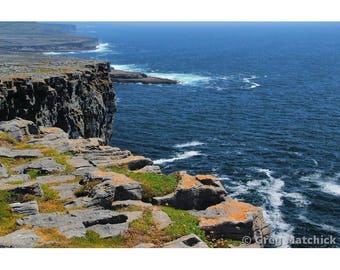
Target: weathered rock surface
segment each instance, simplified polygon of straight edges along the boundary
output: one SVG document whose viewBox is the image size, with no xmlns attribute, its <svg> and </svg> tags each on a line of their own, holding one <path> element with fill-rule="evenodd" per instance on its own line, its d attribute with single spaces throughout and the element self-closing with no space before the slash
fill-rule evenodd
<svg viewBox="0 0 340 270">
<path fill-rule="evenodd" d="M 168 205 L 177 208 L 187 210 L 193 209 L 200 210 L 204 209 L 212 205 L 222 202 L 227 194 L 225 190 L 219 181 L 214 177 L 209 175 L 205 175 L 191 176 L 184 172 L 180 172 L 181 178 L 175 191 L 168 195 L 161 197 L 157 197 L 153 198 L 153 203 L 161 205 Z"/>
<path fill-rule="evenodd" d="M 62 183 L 74 180 L 76 178 L 75 176 L 70 174 L 65 174 L 67 175 L 54 175 L 38 176 L 35 180 L 39 183 Z"/>
<path fill-rule="evenodd" d="M 212 239 L 226 238 L 230 239 L 241 240 L 244 236 L 248 236 L 253 240 L 251 241 L 261 242 L 261 239 L 265 239 L 270 236 L 270 227 L 265 223 L 261 209 L 250 204 L 233 200 L 231 198 L 227 198 L 227 200 L 216 205 L 211 206 L 204 210 L 200 211 L 191 211 L 191 214 L 201 217 L 199 225 Z"/>
<path fill-rule="evenodd" d="M 5 236 L 1 237 L 0 238 L 0 248 L 30 248 L 34 247 L 36 243 L 40 240 L 39 236 L 32 230 L 28 230 L 22 229 L 23 230 L 18 230 Z"/>
<path fill-rule="evenodd" d="M 12 196 L 16 196 L 19 203 L 22 197 L 22 196 L 27 195 L 27 194 L 36 196 L 41 197 L 43 196 L 43 191 L 38 183 L 32 182 L 34 183 L 28 183 L 16 185 L 8 185 L 4 187 L 2 187 L 1 185 L 0 190 L 5 190 L 9 191 L 13 194 L 15 194 Z"/>
<path fill-rule="evenodd" d="M 7 169 L 5 165 L 1 164 L 0 165 L 0 179 L 3 178 L 9 177 L 8 176 Z"/>
<path fill-rule="evenodd" d="M 152 248 L 157 247 L 152 243 L 141 243 L 135 246 L 133 247 L 136 248 Z"/>
<path fill-rule="evenodd" d="M 30 215 L 34 215 L 39 213 L 39 209 L 38 205 L 36 201 L 31 201 L 27 202 L 19 203 L 21 202 L 9 204 L 12 209 L 12 211 L 21 214 Z"/>
<path fill-rule="evenodd" d="M 189 234 L 191 235 L 184 236 L 173 241 L 167 243 L 162 246 L 164 248 L 208 248 L 207 244 L 201 240 L 198 236 L 194 234 Z"/>
<path fill-rule="evenodd" d="M 11 149 L 3 147 L 0 147 L 0 157 L 15 158 L 32 158 L 41 157 L 42 155 L 42 153 L 38 150 L 31 149 L 29 150 L 19 150 Z"/>
<path fill-rule="evenodd" d="M 13 170 L 19 173 L 26 173 L 30 171 L 35 170 L 39 171 L 40 174 L 46 174 L 56 172 L 61 172 L 65 170 L 65 165 L 62 165 L 56 162 L 53 158 L 49 157 L 44 157 L 22 165 L 13 168 Z"/>
<path fill-rule="evenodd" d="M 160 167 L 155 165 L 148 165 L 140 169 L 135 171 L 135 172 L 142 173 L 153 173 L 160 174 L 162 173 Z"/>
<path fill-rule="evenodd" d="M 2 180 L 6 180 L 6 183 L 14 181 L 22 181 L 29 182 L 31 180 L 30 175 L 26 174 L 19 174 L 17 175 L 12 175 L 7 178 L 6 178 Z"/>
<path fill-rule="evenodd" d="M 52 189 L 58 192 L 60 198 L 65 200 L 66 199 L 75 198 L 74 192 L 77 190 L 80 185 L 77 183 L 66 183 L 55 186 L 51 186 Z"/>
<path fill-rule="evenodd" d="M 99 181 L 103 182 L 97 185 L 90 191 L 88 196 L 92 199 L 92 205 L 100 205 L 106 208 L 111 208 L 112 202 L 116 200 L 140 200 L 142 197 L 142 191 L 141 186 L 138 182 L 133 180 L 129 178 L 124 175 L 112 172 L 94 171 L 86 175 L 83 181 L 83 183 L 94 181 Z"/>
<path fill-rule="evenodd" d="M 159 209 L 153 209 L 152 212 L 152 216 L 156 224 L 157 228 L 161 230 L 169 226 L 172 222 L 168 215 L 166 213 Z"/>
<path fill-rule="evenodd" d="M 4 132 L 8 133 L 11 137 L 20 141 L 24 138 L 25 135 L 35 135 L 39 134 L 39 130 L 37 126 L 31 121 L 25 120 L 20 118 L 16 118 L 9 121 L 1 121 L 0 124 L 0 132 Z M 2 99 L 0 98 L 0 118 L 2 120 L 8 120 L 8 118 L 5 118 L 5 115 L 3 115 L 3 109 L 2 105 L 4 105 Z M 1 85 L 1 79 L 0 82 L 0 96 L 3 92 Z M 16 116 L 14 114 L 14 116 L 12 118 Z"/>
<path fill-rule="evenodd" d="M 153 207 L 153 205 L 149 203 L 147 203 L 137 200 L 126 200 L 122 201 L 114 201 L 112 204 L 111 209 L 116 210 L 123 209 L 121 208 L 133 207 L 137 207 L 143 209 L 145 209 Z"/>
</svg>

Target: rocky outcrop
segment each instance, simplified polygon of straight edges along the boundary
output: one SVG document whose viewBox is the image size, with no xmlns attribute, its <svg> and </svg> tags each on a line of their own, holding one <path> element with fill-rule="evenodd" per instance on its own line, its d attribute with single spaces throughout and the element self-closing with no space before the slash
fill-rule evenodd
<svg viewBox="0 0 340 270">
<path fill-rule="evenodd" d="M 68 70 L 53 68 L 51 66 L 52 71 L 41 77 L 36 77 L 34 73 L 27 73 L 25 76 L 12 74 L 11 77 L 0 78 L 0 120 L 5 121 L 20 117 L 34 122 L 39 126 L 54 126 L 59 127 L 65 131 L 72 137 L 98 137 L 107 142 L 112 135 L 113 119 L 116 110 L 115 101 L 115 96 L 110 77 L 110 67 L 109 63 L 93 62 L 85 62 L 77 63 L 78 66 Z M 23 132 L 20 123 L 13 124 L 6 122 L 9 127 L 3 126 L 6 124 L 0 124 L 0 130 L 7 132 L 16 138 L 19 138 Z M 29 132 L 23 134 L 32 133 L 32 127 L 26 125 Z M 48 69 L 48 66 L 41 67 Z"/>
<path fill-rule="evenodd" d="M 153 198 L 153 203 L 161 205 L 168 205 L 177 208 L 187 210 L 193 209 L 200 210 L 204 209 L 212 205 L 222 202 L 227 194 L 225 190 L 219 181 L 215 177 L 207 175 L 201 175 L 193 176 L 189 175 L 184 172 L 180 172 L 180 176 L 181 178 L 175 191 L 172 193 L 162 197 L 157 197 Z"/>
<path fill-rule="evenodd" d="M 270 227 L 265 223 L 261 209 L 250 204 L 233 200 L 227 197 L 226 201 L 220 203 L 216 205 L 211 206 L 204 210 L 198 211 L 191 211 L 192 214 L 200 217 L 200 221 L 199 225 L 201 229 L 205 231 L 208 236 L 213 239 L 226 239 L 224 238 L 241 240 L 245 237 L 249 237 L 253 243 L 254 242 L 261 244 L 266 242 L 265 241 L 270 235 Z"/>
<path fill-rule="evenodd" d="M 145 73 L 137 72 L 126 71 L 120 70 L 112 69 L 110 74 L 113 82 L 124 83 L 132 83 L 153 84 L 176 84 L 180 83 L 178 81 L 165 78 L 154 77 L 146 75 Z"/>
<path fill-rule="evenodd" d="M 189 234 L 191 235 L 184 236 L 171 242 L 169 242 L 163 245 L 162 247 L 165 248 L 208 248 L 208 245 L 200 239 L 197 235 L 193 234 Z"/>
<path fill-rule="evenodd" d="M 29 230 L 23 229 L 22 230 L 18 230 L 5 236 L 1 237 L 0 238 L 0 248 L 32 248 L 40 239 L 40 238 L 33 230 Z"/>
</svg>

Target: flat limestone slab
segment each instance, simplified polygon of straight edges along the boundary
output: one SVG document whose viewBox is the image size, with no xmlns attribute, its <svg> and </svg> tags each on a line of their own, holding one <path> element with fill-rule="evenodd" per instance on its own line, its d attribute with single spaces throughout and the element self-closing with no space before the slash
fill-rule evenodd
<svg viewBox="0 0 340 270">
<path fill-rule="evenodd" d="M 40 239 L 40 238 L 33 230 L 29 230 L 21 229 L 23 230 L 18 230 L 5 236 L 1 237 L 0 238 L 0 248 L 32 248 Z"/>
</svg>

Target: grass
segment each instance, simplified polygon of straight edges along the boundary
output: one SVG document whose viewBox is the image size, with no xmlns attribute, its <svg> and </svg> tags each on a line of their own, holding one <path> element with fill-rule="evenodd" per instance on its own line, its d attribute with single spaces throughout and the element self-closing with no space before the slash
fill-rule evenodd
<svg viewBox="0 0 340 270">
<path fill-rule="evenodd" d="M 165 206 L 162 206 L 161 209 L 169 216 L 172 221 L 172 222 L 168 227 L 164 229 L 166 233 L 170 235 L 172 240 L 176 239 L 183 236 L 193 233 L 200 237 L 203 241 L 208 242 L 204 232 L 199 228 L 199 222 L 198 218 L 192 215 L 186 211 L 173 208 Z"/>
<path fill-rule="evenodd" d="M 28 174 L 32 180 L 36 178 L 40 175 L 38 170 L 30 170 L 28 173 Z"/>
<path fill-rule="evenodd" d="M 44 194 L 43 198 L 36 198 L 37 202 L 38 202 L 39 210 L 40 213 L 48 213 L 57 212 L 66 213 L 67 211 L 64 205 L 64 201 L 60 199 L 58 192 L 53 189 L 49 188 L 47 184 L 41 184 L 41 188 L 42 188 Z"/>
<path fill-rule="evenodd" d="M 9 205 L 9 202 L 11 195 L 9 192 L 5 191 L 0 191 L 0 236 L 2 236 L 10 233 L 16 230 L 18 226 L 16 223 L 16 219 L 20 218 L 20 215 L 14 214 L 12 213 L 11 208 Z"/>
<path fill-rule="evenodd" d="M 23 184 L 26 182 L 23 180 L 14 180 L 16 181 L 12 181 L 6 182 L 6 184 L 11 185 L 18 185 Z"/>
<path fill-rule="evenodd" d="M 137 181 L 141 184 L 143 192 L 143 196 L 142 200 L 147 202 L 151 202 L 153 197 L 162 196 L 170 193 L 174 191 L 177 185 L 179 179 L 178 175 L 174 174 L 170 175 L 166 175 L 153 173 L 141 173 L 133 172 L 124 167 L 111 167 L 110 170 L 117 173 L 123 174 Z"/>
</svg>

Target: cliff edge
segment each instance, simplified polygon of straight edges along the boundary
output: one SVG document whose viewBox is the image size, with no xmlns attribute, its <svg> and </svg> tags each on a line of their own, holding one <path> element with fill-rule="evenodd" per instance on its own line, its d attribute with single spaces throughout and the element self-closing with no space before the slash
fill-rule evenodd
<svg viewBox="0 0 340 270">
<path fill-rule="evenodd" d="M 116 109 L 114 92 L 110 76 L 110 67 L 109 63 L 96 61 L 44 56 L 35 54 L 22 54 L 20 55 L 0 55 L 0 120 L 10 120 L 16 117 L 21 117 L 32 121 L 40 126 L 53 126 L 60 127 L 74 138 L 79 137 L 100 137 L 106 142 L 111 138 L 114 116 Z"/>
</svg>

